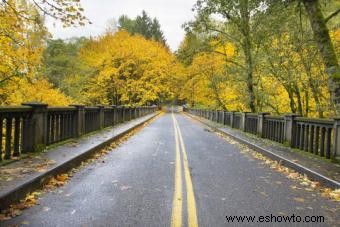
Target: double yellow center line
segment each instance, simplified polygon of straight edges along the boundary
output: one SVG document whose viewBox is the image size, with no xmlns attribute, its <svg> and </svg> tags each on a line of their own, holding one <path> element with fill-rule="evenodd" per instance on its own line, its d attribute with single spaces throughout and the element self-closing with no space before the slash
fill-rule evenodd
<svg viewBox="0 0 340 227">
<path fill-rule="evenodd" d="M 172 227 L 182 227 L 182 207 L 183 201 L 182 194 L 182 155 L 183 157 L 183 161 L 184 173 L 186 188 L 187 213 L 188 217 L 188 227 L 197 227 L 198 225 L 196 207 L 194 193 L 193 188 L 187 156 L 183 139 L 182 134 L 177 121 L 173 113 L 172 112 L 173 125 L 174 125 L 176 147 L 175 178 L 175 186 L 174 191 L 172 211 L 171 224 Z"/>
</svg>

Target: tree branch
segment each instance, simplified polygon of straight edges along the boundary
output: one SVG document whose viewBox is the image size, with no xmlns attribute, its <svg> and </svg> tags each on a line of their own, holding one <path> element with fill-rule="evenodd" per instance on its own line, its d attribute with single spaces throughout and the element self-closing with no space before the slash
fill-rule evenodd
<svg viewBox="0 0 340 227">
<path fill-rule="evenodd" d="M 326 16 L 325 23 L 326 23 L 332 18 L 338 14 L 339 12 L 340 14 L 340 8 L 338 9 L 327 17 Z"/>
</svg>

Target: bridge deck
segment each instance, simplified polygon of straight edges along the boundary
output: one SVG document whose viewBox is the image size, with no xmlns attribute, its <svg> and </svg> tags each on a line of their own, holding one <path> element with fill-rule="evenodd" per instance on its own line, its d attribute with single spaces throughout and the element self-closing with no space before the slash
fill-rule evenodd
<svg viewBox="0 0 340 227">
<path fill-rule="evenodd" d="M 203 125 L 180 114 L 173 114 L 168 113 L 157 119 L 148 125 L 142 130 L 100 160 L 85 167 L 75 174 L 68 184 L 54 192 L 48 193 L 41 198 L 39 205 L 24 211 L 22 215 L 4 223 L 6 225 L 15 225 L 23 222 L 34 226 L 169 226 L 174 223 L 195 226 L 195 217 L 199 226 L 224 226 L 237 224 L 228 223 L 226 216 L 237 215 L 271 216 L 299 215 L 303 218 L 312 215 L 325 217 L 326 223 L 314 223 L 316 226 L 325 225 L 334 225 L 340 221 L 339 204 L 320 196 L 318 192 L 310 190 L 300 182 L 272 169 L 260 160 L 255 158 L 230 140 L 226 140 L 212 132 Z M 242 224 L 258 226 L 255 219 L 255 223 L 247 222 Z M 309 226 L 313 223 L 303 223 Z"/>
</svg>

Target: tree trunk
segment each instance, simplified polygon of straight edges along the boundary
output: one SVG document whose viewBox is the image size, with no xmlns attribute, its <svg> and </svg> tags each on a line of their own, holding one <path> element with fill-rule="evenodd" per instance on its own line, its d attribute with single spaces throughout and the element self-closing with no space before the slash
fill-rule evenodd
<svg viewBox="0 0 340 227">
<path fill-rule="evenodd" d="M 309 115 L 309 92 L 307 88 L 305 90 L 305 100 L 306 98 L 305 105 L 305 117 L 308 117 Z"/>
<path fill-rule="evenodd" d="M 221 106 L 224 111 L 228 111 L 228 110 L 222 100 L 219 94 L 217 84 L 216 86 L 215 82 L 211 81 L 212 85 L 212 88 L 214 93 L 215 99 L 217 102 L 220 108 Z"/>
<path fill-rule="evenodd" d="M 332 100 L 336 107 L 336 112 L 339 116 L 340 112 L 340 71 L 339 66 L 336 55 L 335 50 L 332 44 L 327 26 L 323 15 L 321 10 L 320 5 L 318 0 L 302 0 L 309 18 L 310 23 L 313 31 L 314 39 L 317 44 L 324 63 L 325 64 L 326 72 L 328 76 L 329 89 L 331 94 Z"/>
<path fill-rule="evenodd" d="M 251 111 L 252 112 L 256 112 L 255 101 L 254 85 L 253 80 L 253 60 L 251 50 L 252 50 L 250 32 L 250 20 L 249 9 L 248 0 L 244 0 L 242 3 L 240 10 L 242 21 L 242 26 L 241 31 L 244 36 L 243 41 L 243 51 L 245 56 L 246 74 L 246 81 L 249 98 L 248 105 Z"/>
<path fill-rule="evenodd" d="M 195 86 L 196 85 L 192 84 L 192 88 L 191 92 L 192 90 L 191 95 L 191 107 L 194 107 L 195 103 L 194 98 L 195 93 L 194 95 L 195 91 Z"/>
<path fill-rule="evenodd" d="M 296 105 L 294 99 L 293 92 L 290 90 L 286 89 L 287 92 L 290 100 L 290 106 L 292 113 L 296 113 L 297 109 L 296 111 Z"/>
<path fill-rule="evenodd" d="M 294 81 L 293 89 L 294 87 L 294 92 L 297 98 L 297 103 L 298 105 L 297 110 L 299 115 L 302 116 L 303 116 L 303 108 L 301 94 L 300 95 L 300 90 L 297 84 Z"/>
</svg>

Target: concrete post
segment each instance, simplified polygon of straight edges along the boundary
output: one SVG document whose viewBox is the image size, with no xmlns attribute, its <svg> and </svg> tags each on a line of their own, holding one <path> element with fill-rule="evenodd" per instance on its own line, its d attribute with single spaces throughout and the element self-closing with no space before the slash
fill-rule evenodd
<svg viewBox="0 0 340 227">
<path fill-rule="evenodd" d="M 23 103 L 22 105 L 28 106 L 32 107 L 32 116 L 31 121 L 32 121 L 30 125 L 31 129 L 29 130 L 31 134 L 28 136 L 30 137 L 32 142 L 30 144 L 31 147 L 26 147 L 26 151 L 30 151 L 37 152 L 41 151 L 46 148 L 47 140 L 47 104 L 35 102 L 31 102 L 27 103 Z"/>
<path fill-rule="evenodd" d="M 333 135 L 334 136 L 333 143 L 332 159 L 337 160 L 335 159 L 340 159 L 340 117 L 336 117 L 335 119 L 334 117 Z"/>
<path fill-rule="evenodd" d="M 99 124 L 100 128 L 99 126 L 100 130 L 102 128 L 104 128 L 104 116 L 105 118 L 104 113 L 104 106 L 102 105 L 97 105 L 97 106 L 99 109 Z"/>
<path fill-rule="evenodd" d="M 117 124 L 118 120 L 117 115 L 117 110 L 116 105 L 111 105 L 111 106 L 113 110 L 112 109 L 113 113 L 113 117 L 114 121 L 113 119 L 113 125 Z"/>
<path fill-rule="evenodd" d="M 132 120 L 133 118 L 133 113 L 132 115 L 133 109 L 133 107 L 129 107 L 129 116 L 130 114 L 129 120 Z"/>
<path fill-rule="evenodd" d="M 120 111 L 119 118 L 120 116 L 120 123 L 124 122 L 125 115 L 124 112 L 124 106 L 118 106 L 118 107 Z"/>
<path fill-rule="evenodd" d="M 270 113 L 269 113 L 263 112 L 265 113 L 259 113 L 258 117 L 257 128 L 257 132 L 258 136 L 261 136 L 259 137 L 264 138 L 264 129 L 265 115 L 270 115 Z"/>
<path fill-rule="evenodd" d="M 230 117 L 231 122 L 230 123 L 231 128 L 234 128 L 234 123 L 235 115 L 235 111 L 232 111 Z"/>
<path fill-rule="evenodd" d="M 124 107 L 125 111 L 125 121 L 130 121 L 130 107 Z"/>
<path fill-rule="evenodd" d="M 85 107 L 86 106 L 77 104 L 73 104 L 69 106 L 72 106 L 76 108 L 76 109 L 74 121 L 74 128 L 73 132 L 75 137 L 79 137 L 84 134 L 85 134 Z"/>
<path fill-rule="evenodd" d="M 243 131 L 247 130 L 246 129 L 246 121 L 247 113 L 250 113 L 248 112 L 242 112 L 241 114 L 240 129 Z"/>
<path fill-rule="evenodd" d="M 124 117 L 123 119 L 124 116 L 123 110 L 124 112 L 124 110 L 122 106 L 117 106 L 117 113 L 118 123 L 120 123 L 124 122 Z"/>
<path fill-rule="evenodd" d="M 296 143 L 295 139 L 296 131 L 296 122 L 295 118 L 299 116 L 300 115 L 294 114 L 288 114 L 290 115 L 286 115 L 284 119 L 285 119 L 285 129 L 284 138 L 285 142 L 287 142 L 289 146 L 294 148 Z"/>
<path fill-rule="evenodd" d="M 141 117 L 141 110 L 140 112 L 141 107 L 139 105 L 137 108 L 137 118 Z"/>
</svg>

